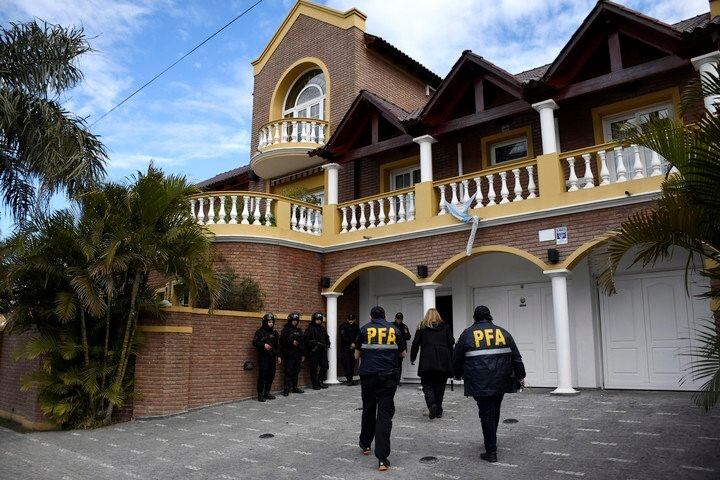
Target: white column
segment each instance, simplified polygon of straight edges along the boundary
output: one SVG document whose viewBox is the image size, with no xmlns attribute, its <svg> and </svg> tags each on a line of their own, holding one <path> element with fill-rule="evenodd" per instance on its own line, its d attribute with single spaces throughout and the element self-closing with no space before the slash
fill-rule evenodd
<svg viewBox="0 0 720 480">
<path fill-rule="evenodd" d="M 423 317 L 430 308 L 436 308 L 436 289 L 442 285 L 440 283 L 428 282 L 415 284 L 416 286 L 421 288 L 423 293 Z"/>
<path fill-rule="evenodd" d="M 540 113 L 541 133 L 542 138 L 543 154 L 556 153 L 558 149 L 557 144 L 557 135 L 554 114 L 554 110 L 559 109 L 557 104 L 554 100 L 550 99 L 532 105 L 532 107 Z"/>
<path fill-rule="evenodd" d="M 338 182 L 340 165 L 336 163 L 331 163 L 323 165 L 323 167 L 327 173 L 327 186 L 326 205 L 337 205 L 338 201 L 338 194 L 339 190 L 338 186 Z"/>
<path fill-rule="evenodd" d="M 432 148 L 432 144 L 436 142 L 436 139 L 429 135 L 424 135 L 413 139 L 413 140 L 420 145 L 420 156 L 421 178 L 421 182 L 433 181 Z"/>
<path fill-rule="evenodd" d="M 703 77 L 707 74 L 711 73 L 717 75 L 717 66 L 720 59 L 720 51 L 715 51 L 692 59 L 691 61 L 696 70 L 701 74 L 701 80 L 704 81 Z M 704 104 L 706 109 L 711 113 L 716 113 L 715 104 L 720 100 L 715 96 L 709 95 L 711 96 L 704 97 Z"/>
<path fill-rule="evenodd" d="M 327 374 L 326 384 L 338 384 L 337 373 L 337 343 L 338 345 L 337 330 L 338 322 L 337 315 L 338 311 L 337 304 L 337 299 L 343 293 L 330 292 L 321 294 L 326 297 L 327 331 L 330 341 L 330 348 L 328 349 L 329 363 L 329 368 Z"/>
<path fill-rule="evenodd" d="M 572 368 L 570 334 L 568 297 L 567 292 L 567 277 L 571 271 L 564 269 L 556 269 L 542 272 L 551 278 L 552 286 L 557 363 L 558 387 L 551 393 L 557 395 L 571 395 L 580 394 L 572 386 Z"/>
</svg>

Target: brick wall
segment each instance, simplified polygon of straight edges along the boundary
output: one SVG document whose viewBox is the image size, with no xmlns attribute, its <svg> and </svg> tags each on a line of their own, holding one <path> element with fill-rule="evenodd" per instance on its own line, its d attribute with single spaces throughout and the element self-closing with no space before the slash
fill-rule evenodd
<svg viewBox="0 0 720 480">
<path fill-rule="evenodd" d="M 257 354 L 251 342 L 254 334 L 261 322 L 257 317 L 232 316 L 216 314 L 212 315 L 187 312 L 170 312 L 165 318 L 141 321 L 141 325 L 185 326 L 193 329 L 191 334 L 175 333 L 143 333 L 144 339 L 136 360 L 136 389 L 140 396 L 134 402 L 134 417 L 166 415 L 182 412 L 192 408 L 256 396 L 257 364 Z M 278 366 L 272 390 L 281 390 L 283 378 L 282 366 Z M 300 374 L 300 384 L 304 385 L 309 382 L 305 368 Z M 250 360 L 254 365 L 253 370 L 243 371 L 243 364 Z M 279 333 L 286 322 L 281 318 L 275 328 Z M 308 321 L 301 321 L 301 329 L 305 329 Z"/>
<path fill-rule="evenodd" d="M 24 344 L 29 338 L 28 334 L 18 335 L 11 335 L 6 332 L 0 332 L 0 416 L 9 418 L 22 423 L 29 427 L 47 428 L 48 420 L 43 414 L 36 399 L 36 391 L 32 389 L 28 391 L 20 391 L 21 379 L 27 374 L 36 371 L 39 361 L 13 361 L 13 352 Z"/>
<path fill-rule="evenodd" d="M 424 106 L 428 99 L 425 93 L 425 83 L 414 77 L 405 71 L 392 64 L 388 59 L 367 49 L 362 43 L 362 53 L 359 57 L 360 62 L 357 68 L 357 80 L 359 89 L 369 90 L 375 93 L 408 111 Z"/>
</svg>

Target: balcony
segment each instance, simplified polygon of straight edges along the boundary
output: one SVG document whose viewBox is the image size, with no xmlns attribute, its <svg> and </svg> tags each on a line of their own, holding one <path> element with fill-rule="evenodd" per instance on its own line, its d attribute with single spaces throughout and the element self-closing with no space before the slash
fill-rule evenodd
<svg viewBox="0 0 720 480">
<path fill-rule="evenodd" d="M 257 153 L 251 159 L 250 166 L 255 173 L 264 178 L 273 178 L 318 165 L 323 162 L 321 158 L 308 156 L 307 152 L 323 145 L 328 135 L 328 122 L 323 120 L 308 118 L 288 118 L 270 122 L 262 126 L 258 133 Z"/>
<path fill-rule="evenodd" d="M 548 154 L 524 161 L 501 165 L 464 175 L 430 182 L 422 182 L 408 188 L 357 199 L 335 205 L 318 206 L 275 195 L 253 192 L 207 192 L 192 199 L 191 212 L 196 222 L 207 225 L 212 233 L 226 237 L 268 237 L 318 248 L 334 247 L 383 238 L 432 231 L 439 233 L 459 227 L 459 221 L 450 214 L 448 204 L 459 205 L 473 198 L 470 213 L 479 216 L 482 224 L 520 220 L 552 214 L 569 213 L 595 208 L 604 208 L 625 203 L 649 201 L 658 193 L 669 164 L 653 152 L 634 145 L 609 143 L 569 152 Z"/>
</svg>

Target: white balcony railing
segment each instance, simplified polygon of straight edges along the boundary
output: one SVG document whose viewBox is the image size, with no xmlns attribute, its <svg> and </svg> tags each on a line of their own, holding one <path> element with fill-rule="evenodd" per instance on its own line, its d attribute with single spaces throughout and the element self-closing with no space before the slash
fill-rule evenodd
<svg viewBox="0 0 720 480">
<path fill-rule="evenodd" d="M 536 179 L 536 162 L 532 161 L 503 168 L 494 168 L 455 178 L 434 182 L 439 192 L 438 216 L 447 214 L 446 204 L 458 205 L 469 201 L 473 194 L 477 195 L 471 207 L 476 208 L 490 207 L 499 204 L 511 203 L 538 197 L 538 191 Z"/>
<path fill-rule="evenodd" d="M 342 204 L 338 206 L 342 216 L 340 233 L 354 232 L 359 230 L 372 229 L 383 226 L 408 222 L 415 220 L 415 193 L 413 188 L 408 188 L 377 196 L 364 198 L 360 201 Z"/>
<path fill-rule="evenodd" d="M 324 145 L 326 139 L 327 133 L 328 122 L 319 119 L 299 118 L 288 118 L 271 122 L 261 127 L 259 131 L 258 150 L 271 146 L 282 144 L 305 143 L 315 144 L 319 146 Z"/>
<path fill-rule="evenodd" d="M 274 198 L 257 193 L 250 192 L 234 193 L 226 195 L 219 192 L 214 192 L 194 197 L 190 200 L 191 216 L 197 223 L 206 225 L 221 224 L 236 224 L 273 226 L 274 216 L 272 206 Z"/>
<path fill-rule="evenodd" d="M 636 145 L 625 146 L 615 143 L 596 146 L 588 149 L 560 154 L 560 161 L 567 166 L 565 181 L 566 187 L 569 192 L 650 177 L 663 175 L 669 166 L 668 162 L 653 151 Z"/>
<path fill-rule="evenodd" d="M 309 233 L 315 235 L 322 235 L 322 207 L 308 204 L 301 204 L 291 201 L 291 229 L 297 231 Z"/>
</svg>

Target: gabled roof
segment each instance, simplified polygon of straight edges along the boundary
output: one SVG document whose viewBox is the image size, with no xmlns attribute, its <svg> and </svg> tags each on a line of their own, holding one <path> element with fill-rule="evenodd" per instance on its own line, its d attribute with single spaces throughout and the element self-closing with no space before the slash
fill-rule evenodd
<svg viewBox="0 0 720 480">
<path fill-rule="evenodd" d="M 693 17 L 682 20 L 672 25 L 673 28 L 680 32 L 685 33 L 691 33 L 697 29 L 701 29 L 707 27 L 711 21 L 709 13 L 704 13 Z"/>
<path fill-rule="evenodd" d="M 648 28 L 652 29 L 657 34 L 675 38 L 680 42 L 681 38 L 680 32 L 672 26 L 666 23 L 626 7 L 607 0 L 599 0 L 597 4 L 587 16 L 579 27 L 574 33 L 553 62 L 552 62 L 543 76 L 542 80 L 547 81 L 552 78 L 559 68 L 563 64 L 570 53 L 573 52 L 590 28 L 598 21 L 602 21 L 601 16 L 608 14 L 614 14 Z"/>
<path fill-rule="evenodd" d="M 393 45 L 382 38 L 371 34 L 365 33 L 364 38 L 365 43 L 368 48 L 390 58 L 390 59 L 406 69 L 435 89 L 443 79 L 416 60 L 406 54 Z"/>
<path fill-rule="evenodd" d="M 414 114 L 374 93 L 367 90 L 361 90 L 349 108 L 347 112 L 324 146 L 309 152 L 310 156 L 315 155 L 324 156 L 325 153 L 329 153 L 338 140 L 344 136 L 357 115 L 361 106 L 367 104 L 375 108 L 379 113 L 402 133 L 407 133 L 403 122 L 413 118 Z"/>
<path fill-rule="evenodd" d="M 469 65 L 473 66 L 488 73 L 490 81 L 494 81 L 498 86 L 519 97 L 522 91 L 522 85 L 520 80 L 515 76 L 500 67 L 469 50 L 465 50 L 453 66 L 434 94 L 422 110 L 422 116 L 431 111 L 436 104 L 445 96 L 445 92 L 449 91 L 456 78 L 460 76 L 462 71 Z"/>
</svg>

